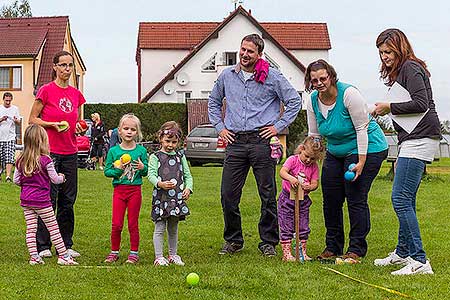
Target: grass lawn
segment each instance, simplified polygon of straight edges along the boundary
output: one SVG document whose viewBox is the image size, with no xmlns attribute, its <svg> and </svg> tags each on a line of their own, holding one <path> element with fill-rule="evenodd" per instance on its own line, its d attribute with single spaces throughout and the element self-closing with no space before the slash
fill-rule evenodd
<svg viewBox="0 0 450 300">
<path fill-rule="evenodd" d="M 390 273 L 395 267 L 378 268 L 372 264 L 374 258 L 381 257 L 394 249 L 397 235 L 397 221 L 390 202 L 391 182 L 378 177 L 374 183 L 370 195 L 372 229 L 368 238 L 369 252 L 361 265 L 323 265 L 317 262 L 301 264 L 281 262 L 281 256 L 271 259 L 261 257 L 257 248 L 259 240 L 257 224 L 259 218 L 260 204 L 253 175 L 249 176 L 243 192 L 241 208 L 245 238 L 245 250 L 234 256 L 219 256 L 218 251 L 222 243 L 223 220 L 220 203 L 221 167 L 212 166 L 191 168 L 194 178 L 195 192 L 189 202 L 192 214 L 180 226 L 179 253 L 187 263 L 185 267 L 156 268 L 152 265 L 154 256 L 152 240 L 153 226 L 150 217 L 152 187 L 147 181 L 144 185 L 143 200 L 140 221 L 141 242 L 140 247 L 141 260 L 137 266 L 124 265 L 129 246 L 127 229 L 124 229 L 120 263 L 108 268 L 102 262 L 109 251 L 109 238 L 111 223 L 111 180 L 104 177 L 102 172 L 80 170 L 79 191 L 76 207 L 75 250 L 80 251 L 79 267 L 59 267 L 55 258 L 46 259 L 46 265 L 28 266 L 28 255 L 25 243 L 25 223 L 19 201 L 19 187 L 0 182 L 0 299 L 207 299 L 401 299 L 401 297 L 348 279 L 323 268 L 328 266 L 348 275 L 378 285 L 399 291 L 417 299 L 450 299 L 450 276 L 447 255 L 450 251 L 450 212 L 449 208 L 450 160 L 446 158 L 426 168 L 430 174 L 423 182 L 418 195 L 417 208 L 425 248 L 435 271 L 435 276 L 393 277 Z M 309 254 L 315 257 L 324 249 L 324 229 L 320 190 L 311 194 L 313 201 L 311 209 L 311 232 L 309 244 Z M 200 284 L 194 288 L 187 288 L 184 277 L 190 272 L 197 272 L 200 276 Z M 379 174 L 387 174 L 390 165 L 386 163 Z"/>
</svg>

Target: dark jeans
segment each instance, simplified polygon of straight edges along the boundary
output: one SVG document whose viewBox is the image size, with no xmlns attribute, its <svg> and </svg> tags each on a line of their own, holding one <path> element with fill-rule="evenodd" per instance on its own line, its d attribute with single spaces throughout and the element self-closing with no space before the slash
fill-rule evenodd
<svg viewBox="0 0 450 300">
<path fill-rule="evenodd" d="M 275 173 L 275 161 L 271 156 L 271 150 L 269 144 L 269 140 L 260 138 L 257 132 L 236 134 L 235 141 L 227 146 L 225 159 L 223 169 L 221 191 L 221 200 L 224 217 L 224 239 L 229 242 L 244 244 L 239 206 L 243 187 L 250 167 L 252 167 L 258 188 L 258 192 L 261 200 L 261 214 L 258 227 L 261 240 L 260 246 L 264 244 L 276 245 L 279 241 L 277 214 Z"/>
<path fill-rule="evenodd" d="M 66 181 L 59 185 L 51 184 L 51 199 L 53 208 L 56 212 L 56 217 L 60 232 L 65 245 L 68 249 L 72 248 L 73 243 L 72 239 L 74 228 L 74 213 L 73 206 L 75 202 L 77 194 L 77 154 L 69 155 L 52 154 L 51 155 L 57 172 L 65 175 Z M 43 250 L 51 248 L 51 243 L 49 233 L 40 217 L 38 221 L 37 240 L 37 246 L 39 252 Z"/>
<path fill-rule="evenodd" d="M 349 242 L 348 252 L 352 252 L 360 256 L 365 256 L 367 252 L 367 244 L 366 237 L 370 230 L 370 213 L 368 203 L 368 194 L 372 183 L 378 173 L 383 161 L 387 156 L 387 150 L 381 152 L 368 154 L 364 168 L 357 180 L 353 182 L 345 181 L 344 174 L 350 164 L 358 162 L 358 155 L 350 155 L 346 157 L 337 157 L 327 152 L 323 165 L 322 170 L 321 182 L 323 194 L 323 208 L 326 230 L 326 249 L 338 255 L 343 255 L 344 243 L 343 205 L 346 198 L 350 223 Z"/>
</svg>

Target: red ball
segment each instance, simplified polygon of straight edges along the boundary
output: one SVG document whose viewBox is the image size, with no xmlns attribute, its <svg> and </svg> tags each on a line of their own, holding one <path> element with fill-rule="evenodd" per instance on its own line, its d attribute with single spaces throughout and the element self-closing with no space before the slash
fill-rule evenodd
<svg viewBox="0 0 450 300">
<path fill-rule="evenodd" d="M 87 123 L 83 120 L 79 120 L 78 122 L 83 130 L 87 130 L 88 128 L 88 127 Z"/>
</svg>

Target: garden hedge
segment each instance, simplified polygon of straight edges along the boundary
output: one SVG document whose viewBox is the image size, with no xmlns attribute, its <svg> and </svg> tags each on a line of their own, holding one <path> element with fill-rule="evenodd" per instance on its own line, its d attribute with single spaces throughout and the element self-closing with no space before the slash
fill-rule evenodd
<svg viewBox="0 0 450 300">
<path fill-rule="evenodd" d="M 150 141 L 154 140 L 154 135 L 163 123 L 169 120 L 173 120 L 179 123 L 183 130 L 183 133 L 187 134 L 187 110 L 185 104 L 171 103 L 144 103 L 140 104 L 136 103 L 116 104 L 111 104 L 102 103 L 98 104 L 86 104 L 84 107 L 84 114 L 85 118 L 89 118 L 92 113 L 97 112 L 99 113 L 106 129 L 111 129 L 117 127 L 121 116 L 127 113 L 133 113 L 141 120 L 144 139 L 146 141 Z M 303 109 L 298 115 L 297 119 L 290 125 L 288 139 L 288 153 L 292 153 L 295 148 L 304 138 L 307 131 L 306 118 L 306 113 Z"/>
</svg>

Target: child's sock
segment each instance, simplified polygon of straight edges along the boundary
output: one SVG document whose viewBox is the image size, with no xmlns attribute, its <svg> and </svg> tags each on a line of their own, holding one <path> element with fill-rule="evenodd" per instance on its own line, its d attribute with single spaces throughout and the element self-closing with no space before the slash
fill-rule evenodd
<svg viewBox="0 0 450 300">
<path fill-rule="evenodd" d="M 133 255 L 138 256 L 138 251 L 130 251 L 130 255 Z"/>
<path fill-rule="evenodd" d="M 119 251 L 112 251 L 109 253 L 119 255 Z"/>
</svg>

